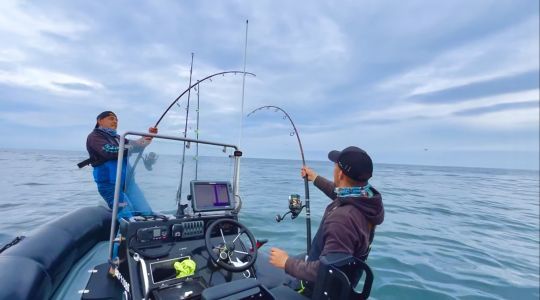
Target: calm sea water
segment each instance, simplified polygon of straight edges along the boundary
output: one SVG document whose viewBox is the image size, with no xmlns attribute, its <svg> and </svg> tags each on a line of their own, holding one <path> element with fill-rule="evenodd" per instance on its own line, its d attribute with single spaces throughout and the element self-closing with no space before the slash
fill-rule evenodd
<svg viewBox="0 0 540 300">
<path fill-rule="evenodd" d="M 383 195 L 386 212 L 385 222 L 379 227 L 368 262 L 376 274 L 372 293 L 373 299 L 538 299 L 540 295 L 539 279 L 539 233 L 539 172 L 532 171 L 391 165 L 376 165 L 372 183 Z M 0 187 L 2 191 L 0 198 L 0 245 L 19 235 L 28 235 L 36 227 L 79 207 L 97 204 L 101 202 L 91 175 L 91 168 L 78 169 L 75 164 L 85 158 L 85 154 L 76 152 L 0 150 Z M 244 202 L 240 220 L 251 229 L 257 238 L 270 240 L 269 244 L 283 248 L 293 254 L 301 252 L 306 248 L 305 218 L 300 217 L 295 220 L 288 219 L 278 224 L 274 220 L 275 214 L 286 211 L 288 195 L 293 193 L 304 194 L 303 182 L 299 177 L 300 162 L 283 160 L 243 159 L 241 171 L 241 194 Z M 329 200 L 311 185 L 312 229 L 314 235 L 319 224 L 323 211 Z M 324 176 L 331 177 L 332 165 L 328 162 L 310 162 L 311 166 Z"/>
</svg>

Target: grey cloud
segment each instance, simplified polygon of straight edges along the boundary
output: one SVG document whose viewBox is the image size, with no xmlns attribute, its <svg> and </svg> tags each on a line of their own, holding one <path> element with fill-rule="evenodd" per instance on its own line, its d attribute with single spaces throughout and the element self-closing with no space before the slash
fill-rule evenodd
<svg viewBox="0 0 540 300">
<path fill-rule="evenodd" d="M 527 101 L 508 103 L 501 103 L 494 105 L 487 106 L 475 108 L 467 109 L 454 112 L 454 115 L 459 116 L 464 116 L 479 115 L 494 112 L 519 109 L 526 108 L 539 108 L 539 100 L 530 100 L 532 101 Z"/>
<path fill-rule="evenodd" d="M 437 104 L 444 103 L 449 103 L 464 102 L 474 98 L 489 96 L 505 93 L 515 92 L 533 89 L 537 89 L 540 85 L 539 81 L 540 79 L 539 70 L 535 70 L 514 75 L 489 80 L 481 81 L 438 91 L 412 96 L 411 99 L 416 102 Z"/>
<path fill-rule="evenodd" d="M 95 90 L 95 88 L 89 85 L 88 85 L 81 83 L 65 83 L 53 82 L 53 84 L 60 87 L 68 90 L 81 91 L 88 91 Z"/>
</svg>

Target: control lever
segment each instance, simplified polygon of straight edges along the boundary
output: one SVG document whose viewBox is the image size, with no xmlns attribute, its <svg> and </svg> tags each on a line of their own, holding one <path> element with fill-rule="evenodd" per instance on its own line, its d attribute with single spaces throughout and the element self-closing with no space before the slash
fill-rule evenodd
<svg viewBox="0 0 540 300">
<path fill-rule="evenodd" d="M 256 243 L 256 248 L 258 249 L 268 242 L 268 239 L 263 239 L 261 240 L 257 240 Z"/>
<path fill-rule="evenodd" d="M 268 239 L 263 239 L 261 240 L 257 239 L 256 242 L 256 246 L 255 246 L 257 250 L 262 247 L 262 246 L 268 242 Z M 250 248 L 250 252 L 253 252 L 253 248 Z"/>
<path fill-rule="evenodd" d="M 188 206 L 188 204 L 182 204 L 178 206 L 178 208 L 176 216 L 179 217 L 184 217 L 185 215 L 185 210 Z"/>
</svg>

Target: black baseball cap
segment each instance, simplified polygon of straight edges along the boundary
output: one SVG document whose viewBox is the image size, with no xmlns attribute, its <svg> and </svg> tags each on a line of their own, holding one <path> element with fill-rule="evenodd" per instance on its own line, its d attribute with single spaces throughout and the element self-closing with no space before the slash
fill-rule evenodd
<svg viewBox="0 0 540 300">
<path fill-rule="evenodd" d="M 341 170 L 349 177 L 354 180 L 361 181 L 366 181 L 372 177 L 373 169 L 373 164 L 371 159 L 369 155 L 363 150 L 359 148 L 354 146 L 350 146 L 340 151 L 335 150 L 328 153 L 328 157 L 332 162 L 337 163 Z"/>
<path fill-rule="evenodd" d="M 112 116 L 117 117 L 115 113 L 111 111 L 105 111 L 101 113 L 96 117 L 96 122 L 95 129 L 99 127 L 99 124 L 97 122 L 98 121 L 102 119 L 112 115 Z"/>
</svg>

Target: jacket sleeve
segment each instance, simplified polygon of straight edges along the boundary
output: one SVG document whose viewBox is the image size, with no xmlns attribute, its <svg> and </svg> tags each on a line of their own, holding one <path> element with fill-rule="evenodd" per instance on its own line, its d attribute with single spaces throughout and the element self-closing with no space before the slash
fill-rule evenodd
<svg viewBox="0 0 540 300">
<path fill-rule="evenodd" d="M 320 263 L 319 260 L 313 261 L 307 261 L 291 257 L 289 257 L 285 264 L 285 272 L 290 275 L 298 279 L 314 282 L 316 281 L 319 267 Z"/>
<path fill-rule="evenodd" d="M 335 186 L 335 184 L 327 179 L 321 176 L 317 176 L 314 181 L 314 185 L 318 188 L 331 199 L 333 200 L 337 198 L 337 194 L 334 192 Z"/>
<path fill-rule="evenodd" d="M 135 140 L 126 140 L 129 146 L 128 146 L 131 152 L 132 153 L 136 153 L 140 152 L 145 149 L 144 148 L 150 144 L 151 140 L 148 140 L 143 137 L 142 138 Z"/>
<path fill-rule="evenodd" d="M 110 144 L 108 140 L 104 137 L 102 135 L 93 133 L 88 136 L 87 143 L 87 147 L 89 152 L 94 154 L 105 160 L 117 159 L 119 149 L 118 145 Z"/>
</svg>

